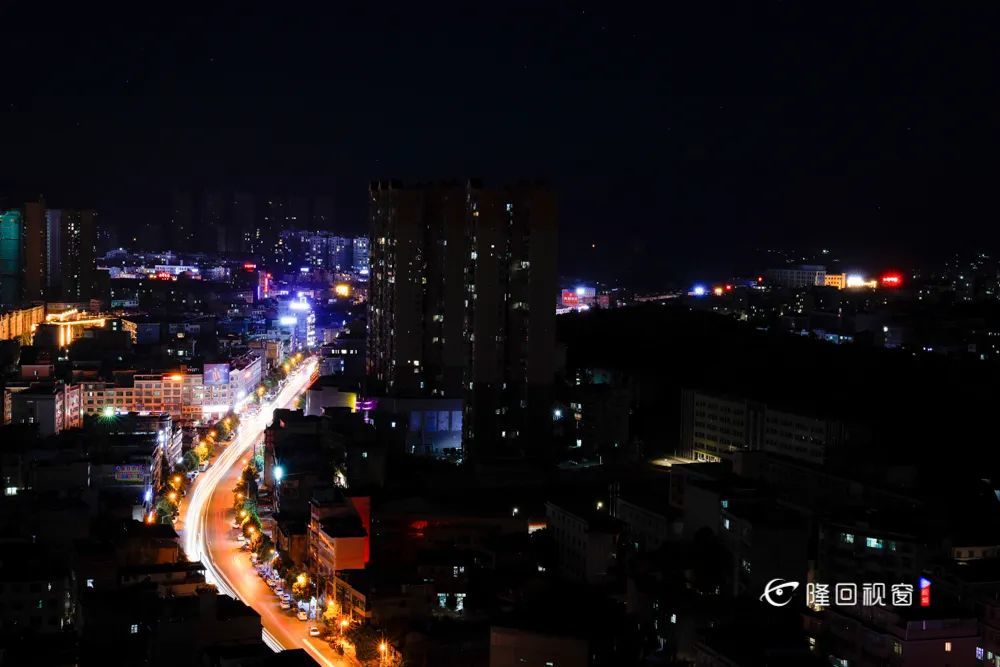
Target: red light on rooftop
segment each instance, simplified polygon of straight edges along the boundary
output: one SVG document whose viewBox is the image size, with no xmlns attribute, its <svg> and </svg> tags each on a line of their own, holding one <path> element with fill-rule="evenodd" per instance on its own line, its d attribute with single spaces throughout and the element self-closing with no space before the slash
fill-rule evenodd
<svg viewBox="0 0 1000 667">
<path fill-rule="evenodd" d="M 725 287 L 725 291 L 732 291 L 733 289 L 733 285 L 731 284 L 726 284 Z"/>
<path fill-rule="evenodd" d="M 764 282 L 764 276 L 758 275 L 756 279 L 757 283 L 760 284 Z"/>
<path fill-rule="evenodd" d="M 243 266 L 243 268 L 248 271 L 252 271 L 256 270 L 257 266 L 256 264 L 247 262 Z"/>
</svg>

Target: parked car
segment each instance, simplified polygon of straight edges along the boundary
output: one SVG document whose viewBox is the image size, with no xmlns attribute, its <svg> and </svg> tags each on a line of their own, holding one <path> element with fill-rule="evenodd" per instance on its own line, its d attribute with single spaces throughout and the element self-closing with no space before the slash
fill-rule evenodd
<svg viewBox="0 0 1000 667">
<path fill-rule="evenodd" d="M 290 603 L 292 600 L 291 594 L 285 593 L 281 596 L 281 599 Z"/>
<path fill-rule="evenodd" d="M 287 602 L 282 600 L 279 604 L 280 609 L 285 610 L 289 610 L 291 607 L 290 603 Z"/>
<path fill-rule="evenodd" d="M 246 539 L 244 535 L 242 533 L 238 533 L 236 538 L 238 543 L 242 544 L 245 543 Z"/>
<path fill-rule="evenodd" d="M 320 631 L 319 627 L 315 626 L 311 626 L 309 629 L 309 636 L 312 637 L 320 637 Z"/>
<path fill-rule="evenodd" d="M 308 616 L 305 612 L 301 610 L 297 612 L 296 616 L 299 621 L 303 621 L 304 622 L 308 620 Z"/>
</svg>

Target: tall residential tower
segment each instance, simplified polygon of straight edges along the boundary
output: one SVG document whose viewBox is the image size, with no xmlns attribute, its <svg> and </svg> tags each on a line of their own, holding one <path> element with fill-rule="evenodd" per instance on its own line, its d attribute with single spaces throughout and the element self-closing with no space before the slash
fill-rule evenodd
<svg viewBox="0 0 1000 667">
<path fill-rule="evenodd" d="M 556 277 L 556 231 L 554 194 L 545 185 L 525 184 L 489 189 L 476 182 L 405 187 L 393 182 L 378 182 L 370 187 L 371 247 L 368 349 L 368 378 L 374 389 L 395 396 L 464 397 L 463 444 L 466 460 L 478 461 L 509 457 L 542 455 L 553 373 Z"/>
</svg>

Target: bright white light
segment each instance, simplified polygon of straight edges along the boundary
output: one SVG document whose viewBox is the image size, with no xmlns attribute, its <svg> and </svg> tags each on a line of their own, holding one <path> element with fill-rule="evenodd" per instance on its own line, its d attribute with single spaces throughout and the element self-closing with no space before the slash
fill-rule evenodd
<svg viewBox="0 0 1000 667">
<path fill-rule="evenodd" d="M 151 502 L 152 496 L 152 490 L 148 488 L 145 492 L 144 497 L 146 503 L 147 503 Z"/>
<path fill-rule="evenodd" d="M 692 291 L 695 296 L 704 296 L 706 293 L 706 288 L 702 285 L 695 285 Z"/>
<path fill-rule="evenodd" d="M 846 284 L 847 287 L 861 287 L 865 285 L 864 277 L 860 275 L 856 274 L 847 275 Z"/>
<path fill-rule="evenodd" d="M 297 318 L 294 316 L 283 316 L 279 318 L 279 324 L 286 326 L 293 326 L 297 324 Z"/>
<path fill-rule="evenodd" d="M 304 267 L 301 267 L 300 270 L 301 273 L 308 273 L 310 269 L 309 268 L 308 266 Z"/>
<path fill-rule="evenodd" d="M 586 291 L 585 287 L 580 286 L 575 289 L 576 296 L 583 296 L 587 292 Z"/>
<path fill-rule="evenodd" d="M 309 303 L 303 300 L 289 302 L 289 307 L 291 310 L 298 311 L 307 311 L 311 309 Z"/>
<path fill-rule="evenodd" d="M 109 406 L 107 406 L 103 408 L 102 413 L 104 417 L 110 417 L 114 416 L 115 412 L 113 407 Z"/>
<path fill-rule="evenodd" d="M 280 482 L 284 475 L 284 471 L 282 466 L 276 466 L 273 471 L 274 477 L 276 481 Z"/>
<path fill-rule="evenodd" d="M 563 414 L 561 409 L 556 408 L 553 412 L 553 415 L 555 419 L 561 419 Z"/>
</svg>

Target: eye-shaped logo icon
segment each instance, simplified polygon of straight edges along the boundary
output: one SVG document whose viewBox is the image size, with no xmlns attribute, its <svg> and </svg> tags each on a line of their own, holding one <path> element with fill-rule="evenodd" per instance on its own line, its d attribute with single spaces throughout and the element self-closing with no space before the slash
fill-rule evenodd
<svg viewBox="0 0 1000 667">
<path fill-rule="evenodd" d="M 800 586 L 799 582 L 777 578 L 769 581 L 766 585 L 763 593 L 759 599 L 766 602 L 775 607 L 782 607 L 788 604 L 791 600 L 792 593 Z"/>
</svg>

